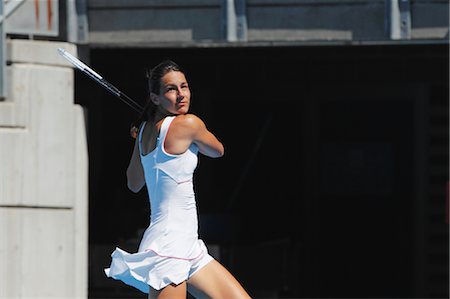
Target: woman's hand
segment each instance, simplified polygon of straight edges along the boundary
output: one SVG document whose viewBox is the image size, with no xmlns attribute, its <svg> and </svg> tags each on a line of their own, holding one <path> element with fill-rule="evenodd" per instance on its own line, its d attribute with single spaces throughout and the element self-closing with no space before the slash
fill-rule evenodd
<svg viewBox="0 0 450 299">
<path fill-rule="evenodd" d="M 136 139 L 137 137 L 138 132 L 138 128 L 134 126 L 133 125 L 130 129 L 130 134 L 133 139 Z"/>
</svg>

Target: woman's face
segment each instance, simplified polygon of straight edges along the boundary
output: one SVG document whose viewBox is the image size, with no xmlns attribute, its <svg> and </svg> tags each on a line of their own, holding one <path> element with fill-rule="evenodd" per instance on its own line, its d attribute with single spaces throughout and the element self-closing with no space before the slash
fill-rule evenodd
<svg viewBox="0 0 450 299">
<path fill-rule="evenodd" d="M 172 114 L 185 114 L 189 111 L 190 101 L 191 95 L 187 80 L 182 72 L 176 71 L 170 71 L 161 78 L 160 94 L 158 95 L 156 100 L 160 107 Z"/>
</svg>

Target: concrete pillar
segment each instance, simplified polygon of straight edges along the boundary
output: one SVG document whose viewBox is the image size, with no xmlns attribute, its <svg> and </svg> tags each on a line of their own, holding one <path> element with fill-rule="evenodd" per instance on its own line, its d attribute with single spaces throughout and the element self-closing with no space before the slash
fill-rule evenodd
<svg viewBox="0 0 450 299">
<path fill-rule="evenodd" d="M 71 44 L 45 41 L 11 40 L 7 44 L 7 59 L 10 63 L 7 69 L 7 97 L 5 101 L 0 102 L 0 298 L 87 298 L 88 270 L 88 160 L 84 115 L 82 108 L 74 103 L 74 70 L 56 51 L 61 46 L 72 53 L 76 53 L 76 47 Z"/>
</svg>

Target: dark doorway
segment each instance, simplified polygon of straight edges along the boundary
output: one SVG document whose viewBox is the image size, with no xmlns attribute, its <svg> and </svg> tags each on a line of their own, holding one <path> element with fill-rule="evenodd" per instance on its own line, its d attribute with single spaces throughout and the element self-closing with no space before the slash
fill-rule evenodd
<svg viewBox="0 0 450 299">
<path fill-rule="evenodd" d="M 200 221 L 199 233 L 225 266 L 229 268 L 255 298 L 391 298 L 448 297 L 448 255 L 448 226 L 444 223 L 445 187 L 448 177 L 448 154 L 439 155 L 439 163 L 446 166 L 437 176 L 430 173 L 431 140 L 435 140 L 448 149 L 448 128 L 439 139 L 432 139 L 434 123 L 445 129 L 448 120 L 448 45 L 424 45 L 384 46 L 370 46 L 193 48 L 161 49 L 90 49 L 90 65 L 109 81 L 132 98 L 144 105 L 146 96 L 146 69 L 168 57 L 186 68 L 193 92 L 192 112 L 200 116 L 225 145 L 226 153 L 222 159 L 201 158 L 195 178 Z M 111 253 L 116 246 L 135 252 L 143 230 L 148 226 L 149 208 L 145 189 L 136 195 L 127 190 L 125 173 L 133 145 L 128 128 L 137 116 L 134 111 L 83 76 L 78 73 L 76 99 L 88 109 L 90 180 L 90 264 L 89 293 L 91 298 L 146 297 L 119 282 L 107 279 L 101 271 L 109 265 Z M 431 108 L 436 103 L 447 109 L 447 113 L 432 114 Z M 419 208 L 433 204 L 435 213 Z M 430 242 L 430 236 L 440 235 L 440 242 Z M 438 258 L 430 259 L 431 252 L 439 252 Z M 437 192 L 438 199 L 430 203 Z"/>
</svg>

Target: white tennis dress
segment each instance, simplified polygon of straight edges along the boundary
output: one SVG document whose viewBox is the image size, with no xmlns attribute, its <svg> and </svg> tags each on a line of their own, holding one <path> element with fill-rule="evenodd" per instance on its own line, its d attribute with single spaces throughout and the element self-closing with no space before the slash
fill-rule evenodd
<svg viewBox="0 0 450 299">
<path fill-rule="evenodd" d="M 208 253 L 205 245 L 202 240 L 198 239 L 198 226 L 197 209 L 193 184 L 193 174 L 198 162 L 198 147 L 193 143 L 186 152 L 176 155 L 167 153 L 164 148 L 164 143 L 169 127 L 175 116 L 169 116 L 163 120 L 155 149 L 146 155 L 142 155 L 142 132 L 146 123 L 142 125 L 139 135 L 139 150 L 149 196 L 151 212 L 150 223 L 143 236 L 137 253 L 131 254 L 119 248 L 115 249 L 111 256 L 112 260 L 110 267 L 104 270 L 107 276 L 119 280 L 140 290 L 145 293 L 149 293 L 149 285 L 158 290 L 172 283 L 178 284 L 186 280 L 197 271 L 213 259 Z"/>
</svg>

